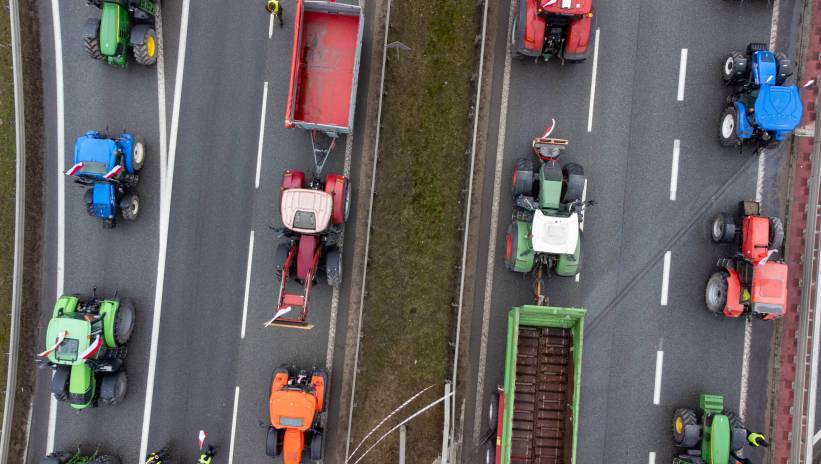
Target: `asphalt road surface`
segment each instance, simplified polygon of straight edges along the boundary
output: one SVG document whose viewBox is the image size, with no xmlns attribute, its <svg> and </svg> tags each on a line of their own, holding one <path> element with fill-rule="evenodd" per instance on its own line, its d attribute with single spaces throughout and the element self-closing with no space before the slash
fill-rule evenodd
<svg viewBox="0 0 821 464">
<path fill-rule="evenodd" d="M 578 462 L 665 462 L 675 454 L 670 435 L 672 411 L 678 407 L 698 408 L 698 393 L 724 394 L 727 408 L 738 411 L 742 394 L 742 363 L 745 341 L 745 321 L 713 317 L 704 306 L 704 285 L 718 257 L 732 253 L 729 246 L 714 246 L 709 237 L 709 221 L 718 211 L 735 211 L 738 200 L 755 199 L 759 174 L 758 158 L 749 147 L 741 154 L 718 144 L 718 121 L 728 90 L 721 81 L 720 68 L 729 49 L 742 49 L 750 42 L 769 42 L 773 6 L 767 2 L 667 1 L 653 2 L 597 2 L 599 44 L 594 103 L 591 111 L 592 58 L 580 66 L 512 59 L 506 107 L 502 99 L 509 18 L 506 4 L 494 19 L 497 30 L 491 110 L 482 210 L 490 212 L 493 201 L 500 201 L 497 232 L 490 237 L 490 213 L 482 216 L 480 251 L 493 250 L 492 268 L 481 258 L 477 272 L 480 282 L 489 271 L 494 287 L 477 286 L 471 336 L 471 371 L 465 381 L 484 384 L 476 407 L 476 387 L 468 387 L 463 455 L 465 462 L 478 462 L 487 428 L 487 406 L 490 395 L 503 380 L 508 308 L 530 302 L 530 278 L 505 270 L 502 244 L 511 214 L 510 177 L 516 157 L 531 157 L 530 142 L 555 118 L 558 124 L 552 136 L 571 140 L 561 160 L 583 164 L 588 180 L 588 197 L 597 203 L 585 215 L 583 270 L 579 280 L 552 277 L 546 291 L 552 305 L 588 308 L 581 395 Z M 768 366 L 773 325 L 756 319 L 751 327 L 745 419 L 749 428 L 763 430 L 767 401 Z M 765 214 L 780 215 L 779 175 L 784 172 L 784 153 L 768 152 L 763 163 L 761 191 Z M 793 43 L 795 4 L 782 0 L 778 44 Z M 493 192 L 497 144 L 504 148 L 499 198 Z M 486 363 L 480 363 L 482 329 L 487 330 Z M 675 187 L 672 183 L 674 151 L 679 151 Z M 488 319 L 484 321 L 483 303 L 487 297 Z M 760 462 L 760 452 L 749 452 L 755 462 Z M 501 119 L 506 119 L 506 130 L 499 135 Z"/>
</svg>

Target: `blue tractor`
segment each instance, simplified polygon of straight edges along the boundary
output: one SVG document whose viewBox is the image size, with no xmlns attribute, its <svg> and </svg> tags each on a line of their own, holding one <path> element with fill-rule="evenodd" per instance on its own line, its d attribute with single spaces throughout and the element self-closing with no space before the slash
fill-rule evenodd
<svg viewBox="0 0 821 464">
<path fill-rule="evenodd" d="M 104 229 L 115 227 L 118 213 L 126 220 L 135 220 L 140 210 L 140 198 L 134 190 L 139 180 L 138 174 L 144 163 L 145 157 L 145 148 L 139 137 L 124 133 L 115 138 L 110 138 L 105 132 L 90 131 L 76 139 L 74 153 L 74 164 L 65 174 L 74 177 L 76 182 L 86 187 L 84 201 L 89 215 L 99 217 L 103 222 Z"/>
<path fill-rule="evenodd" d="M 722 72 L 725 83 L 735 88 L 733 94 L 727 98 L 728 105 L 722 115 L 720 123 L 720 141 L 723 146 L 741 146 L 743 141 L 758 141 L 763 147 L 772 146 L 789 137 L 801 121 L 803 109 L 798 89 L 795 85 L 784 85 L 793 72 L 793 65 L 791 60 L 781 53 L 776 54 L 768 50 L 768 45 L 761 43 L 752 43 L 747 46 L 746 53 L 734 51 L 726 58 Z"/>
</svg>

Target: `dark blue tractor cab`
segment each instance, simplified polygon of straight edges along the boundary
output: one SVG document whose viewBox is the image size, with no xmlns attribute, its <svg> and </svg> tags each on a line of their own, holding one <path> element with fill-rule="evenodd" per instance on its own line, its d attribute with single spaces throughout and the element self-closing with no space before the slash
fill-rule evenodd
<svg viewBox="0 0 821 464">
<path fill-rule="evenodd" d="M 800 123 L 802 116 L 803 108 L 798 89 L 795 85 L 784 85 L 793 72 L 793 65 L 791 60 L 781 53 L 776 54 L 769 50 L 766 44 L 752 43 L 747 46 L 746 53 L 734 51 L 725 60 L 723 68 L 723 78 L 726 84 L 735 88 L 733 94 L 727 98 L 728 105 L 722 114 L 719 133 L 721 144 L 725 146 L 739 146 L 745 141 L 757 141 L 763 146 L 772 146 L 788 138 Z"/>
<path fill-rule="evenodd" d="M 104 132 L 90 131 L 76 139 L 74 150 L 74 165 L 64 173 L 74 178 L 75 182 L 85 187 L 84 200 L 89 215 L 100 218 L 105 228 L 115 227 L 118 213 L 126 220 L 135 220 L 140 210 L 140 198 L 134 190 L 139 180 L 138 174 L 144 163 L 145 157 L 145 148 L 139 137 L 124 133 L 115 138 L 110 138 Z"/>
</svg>

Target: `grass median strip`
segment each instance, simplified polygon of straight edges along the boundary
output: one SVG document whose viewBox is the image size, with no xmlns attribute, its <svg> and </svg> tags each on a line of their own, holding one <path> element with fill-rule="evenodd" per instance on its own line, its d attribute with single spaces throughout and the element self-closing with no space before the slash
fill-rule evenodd
<svg viewBox="0 0 821 464">
<path fill-rule="evenodd" d="M 424 0 L 413 2 L 393 2 L 388 42 L 400 41 L 411 49 L 388 50 L 382 124 L 369 261 L 352 442 L 354 446 L 389 413 L 420 390 L 432 384 L 443 385 L 451 359 L 450 343 L 454 301 L 457 288 L 464 191 L 468 166 L 469 117 L 472 95 L 471 77 L 476 68 L 474 41 L 479 25 L 479 12 L 475 0 Z M 408 423 L 408 462 L 431 463 L 440 452 L 443 408 L 436 407 Z M 374 434 L 364 448 L 401 420 L 442 395 L 443 387 L 439 385 L 420 397 Z M 363 462 L 375 463 L 396 462 L 398 434 L 371 452 Z"/>
</svg>

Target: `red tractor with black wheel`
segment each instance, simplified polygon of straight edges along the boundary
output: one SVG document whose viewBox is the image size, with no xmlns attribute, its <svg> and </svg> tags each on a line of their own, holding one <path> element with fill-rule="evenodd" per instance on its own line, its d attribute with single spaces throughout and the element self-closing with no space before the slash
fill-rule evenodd
<svg viewBox="0 0 821 464">
<path fill-rule="evenodd" d="M 343 227 L 350 211 L 351 193 L 348 179 L 338 174 L 329 174 L 322 180 L 315 178 L 306 185 L 304 172 L 286 170 L 283 174 L 280 205 L 281 216 L 284 227 L 277 230 L 281 236 L 287 238 L 287 242 L 279 244 L 275 253 L 276 275 L 280 282 L 278 302 L 274 316 L 265 326 L 275 325 L 310 329 L 312 325 L 307 323 L 311 289 L 317 279 L 318 272 L 322 269 L 330 286 L 335 287 L 341 285 L 342 273 L 341 240 Z M 293 287 L 292 280 L 301 287 L 297 293 L 288 288 Z"/>
<path fill-rule="evenodd" d="M 307 370 L 300 370 L 283 366 L 274 370 L 270 386 L 269 405 L 270 423 L 266 439 L 266 454 L 271 457 L 282 456 L 283 464 L 300 464 L 306 449 L 306 441 L 310 461 L 318 461 L 322 459 L 323 443 L 323 432 L 321 417 L 327 406 L 327 374 L 324 370 L 314 369 L 309 375 Z"/>
<path fill-rule="evenodd" d="M 511 52 L 514 57 L 530 57 L 547 61 L 555 56 L 563 62 L 578 63 L 585 61 L 591 54 L 594 48 L 591 42 L 596 28 L 596 19 L 592 5 L 592 0 L 519 0 L 519 7 L 513 22 L 511 41 Z"/>
<path fill-rule="evenodd" d="M 760 206 L 758 202 L 747 201 L 741 202 L 737 216 L 726 213 L 719 214 L 712 220 L 711 235 L 715 243 L 737 243 L 738 249 L 734 256 L 719 259 L 716 271 L 709 278 L 706 286 L 705 297 L 707 307 L 711 312 L 729 317 L 736 318 L 748 313 L 765 320 L 775 319 L 785 314 L 787 299 L 788 267 L 780 257 L 784 236 L 784 226 L 779 218 L 760 215 Z"/>
</svg>

